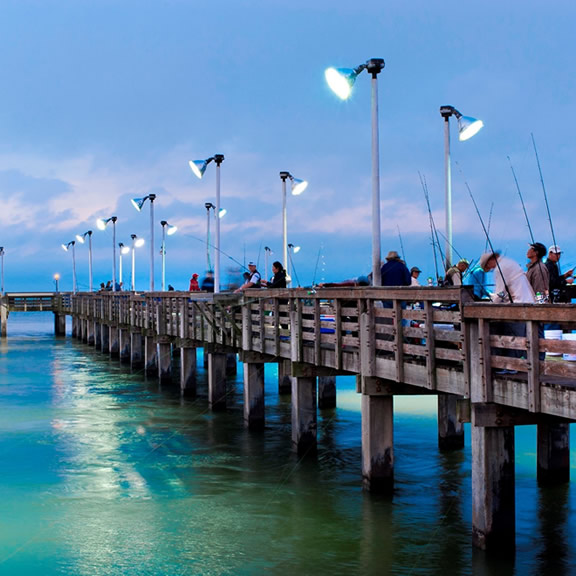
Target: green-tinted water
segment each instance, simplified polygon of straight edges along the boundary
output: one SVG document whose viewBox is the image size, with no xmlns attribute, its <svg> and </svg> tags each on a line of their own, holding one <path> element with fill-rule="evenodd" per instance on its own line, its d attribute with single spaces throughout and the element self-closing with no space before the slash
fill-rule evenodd
<svg viewBox="0 0 576 576">
<path fill-rule="evenodd" d="M 290 451 L 290 398 L 278 396 L 276 367 L 267 365 L 267 424 L 264 433 L 250 433 L 242 426 L 241 375 L 230 384 L 227 413 L 210 414 L 206 406 L 204 373 L 200 370 L 200 397 L 196 400 L 181 400 L 177 387 L 160 389 L 156 382 L 73 340 L 52 338 L 52 316 L 14 315 L 10 317 L 9 338 L 0 344 L 0 575 L 214 575 L 303 574 L 334 575 L 571 574 L 576 573 L 576 499 L 573 485 L 539 492 L 535 478 L 535 429 L 517 430 L 517 551 L 515 563 L 488 562 L 483 554 L 471 551 L 470 448 L 449 455 L 437 452 L 434 402 L 429 399 L 397 400 L 395 428 L 396 491 L 393 499 L 376 498 L 361 492 L 360 405 L 353 379 L 338 378 L 338 409 L 320 412 L 318 426 L 318 457 L 300 460 Z"/>
</svg>

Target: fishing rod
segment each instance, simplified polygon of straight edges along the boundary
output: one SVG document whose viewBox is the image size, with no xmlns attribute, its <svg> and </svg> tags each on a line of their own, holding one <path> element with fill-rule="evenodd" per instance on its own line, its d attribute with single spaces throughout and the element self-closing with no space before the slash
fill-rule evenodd
<svg viewBox="0 0 576 576">
<path fill-rule="evenodd" d="M 529 231 L 532 244 L 535 242 L 534 236 L 532 230 L 529 220 L 524 201 L 520 188 L 511 160 L 509 156 L 507 156 L 513 176 L 516 187 L 521 203 L 526 221 L 527 225 Z"/>
<path fill-rule="evenodd" d="M 537 149 L 533 133 L 531 133 L 531 137 L 535 154 L 537 164 L 539 173 L 546 206 L 551 232 L 554 247 L 556 245 L 556 240 L 552 220 L 549 205 L 548 198 L 545 186 L 542 172 Z M 560 272 L 559 262 L 558 267 Z"/>
<path fill-rule="evenodd" d="M 487 225 L 488 232 L 490 232 L 492 217 L 493 213 L 494 203 L 492 202 L 491 204 L 488 221 L 488 227 Z M 486 241 L 485 248 L 485 252 L 489 251 L 488 250 L 488 244 Z"/>
<path fill-rule="evenodd" d="M 400 229 L 398 224 L 397 227 L 397 228 L 400 246 L 403 260 L 406 261 L 406 254 L 405 252 L 401 234 Z"/>
<path fill-rule="evenodd" d="M 235 263 L 243 269 L 247 270 L 248 269 L 245 264 L 243 264 L 228 254 L 223 250 L 202 239 L 191 234 L 184 234 L 184 236 L 189 237 L 200 242 L 210 248 L 214 248 L 216 250 L 222 255 L 226 257 Z"/>
<path fill-rule="evenodd" d="M 468 191 L 474 205 L 477 214 L 480 221 L 488 243 L 493 256 L 495 260 L 496 265 L 499 271 L 506 291 L 509 297 L 510 303 L 513 303 L 513 298 L 511 293 L 509 289 L 505 278 L 499 263 L 499 258 L 494 256 L 496 256 L 496 252 L 493 246 L 487 229 L 485 225 L 471 190 L 469 185 L 467 181 L 464 181 L 465 185 Z"/>
<path fill-rule="evenodd" d="M 319 263 L 323 247 L 321 245 L 318 251 L 318 253 L 316 261 L 312 283 L 312 287 L 316 285 L 315 281 Z"/>
<path fill-rule="evenodd" d="M 431 209 L 428 191 L 427 186 L 425 179 L 420 172 L 418 172 L 420 180 L 422 186 L 428 209 L 430 229 L 433 251 L 434 262 L 435 268 L 436 278 L 437 284 L 439 281 L 438 264 L 436 250 L 436 246 L 439 249 L 442 260 L 443 260 L 443 255 L 441 251 L 440 245 Z"/>
</svg>

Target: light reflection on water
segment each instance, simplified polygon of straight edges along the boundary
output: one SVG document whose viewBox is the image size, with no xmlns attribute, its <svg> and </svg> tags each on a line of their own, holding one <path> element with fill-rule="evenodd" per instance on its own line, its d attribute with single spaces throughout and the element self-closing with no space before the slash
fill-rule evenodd
<svg viewBox="0 0 576 576">
<path fill-rule="evenodd" d="M 199 399 L 181 400 L 177 388 L 160 389 L 156 382 L 71 339 L 53 339 L 51 316 L 11 315 L 8 341 L 0 342 L 0 575 L 24 574 L 67 575 L 292 574 L 486 574 L 568 574 L 575 561 L 576 502 L 573 485 L 539 492 L 535 480 L 535 428 L 517 429 L 517 556 L 515 564 L 489 561 L 471 549 L 470 449 L 441 455 L 436 448 L 435 403 L 430 399 L 395 400 L 396 491 L 393 500 L 361 492 L 360 405 L 353 378 L 338 378 L 338 409 L 320 412 L 318 424 L 319 448 L 317 458 L 300 460 L 290 451 L 290 399 L 276 395 L 276 372 L 267 365 L 267 421 L 265 433 L 249 433 L 242 425 L 241 370 L 229 387 L 228 411 L 212 415 L 207 409 L 205 374 L 200 370 Z"/>
</svg>

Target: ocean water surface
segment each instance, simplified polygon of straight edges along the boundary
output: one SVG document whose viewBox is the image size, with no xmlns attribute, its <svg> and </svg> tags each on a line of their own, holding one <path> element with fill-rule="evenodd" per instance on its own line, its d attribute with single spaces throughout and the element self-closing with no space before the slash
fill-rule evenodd
<svg viewBox="0 0 576 576">
<path fill-rule="evenodd" d="M 54 338 L 52 314 L 10 314 L 7 339 L 0 341 L 0 575 L 7 575 L 135 575 L 459 575 L 576 575 L 576 494 L 574 484 L 543 490 L 536 485 L 536 427 L 516 428 L 517 549 L 514 559 L 491 559 L 471 547 L 471 504 L 470 429 L 466 429 L 467 446 L 461 451 L 441 454 L 437 448 L 435 400 L 426 397 L 395 399 L 395 492 L 392 498 L 377 497 L 361 491 L 360 401 L 353 378 L 337 377 L 338 408 L 318 412 L 318 455 L 300 459 L 291 452 L 290 397 L 277 395 L 277 366 L 266 366 L 266 428 L 262 433 L 245 430 L 242 419 L 242 370 L 229 380 L 228 411 L 211 414 L 207 404 L 205 375 L 199 350 L 199 397 L 181 400 L 178 385 L 160 387 L 158 382 L 71 338 Z"/>
</svg>

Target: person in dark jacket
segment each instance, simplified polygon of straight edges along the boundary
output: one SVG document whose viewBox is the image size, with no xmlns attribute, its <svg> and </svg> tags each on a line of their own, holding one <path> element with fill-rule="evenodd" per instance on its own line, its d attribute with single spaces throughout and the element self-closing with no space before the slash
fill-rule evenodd
<svg viewBox="0 0 576 576">
<path fill-rule="evenodd" d="M 271 280 L 267 281 L 263 280 L 262 284 L 268 288 L 286 288 L 286 272 L 282 265 L 279 261 L 275 261 L 272 265 L 273 276 Z"/>
<path fill-rule="evenodd" d="M 386 262 L 381 269 L 381 286 L 411 286 L 411 275 L 409 270 L 396 251 L 390 251 L 386 257 Z"/>
<path fill-rule="evenodd" d="M 210 270 L 206 272 L 206 276 L 202 279 L 201 285 L 200 287 L 202 291 L 210 292 L 214 292 L 214 277 L 213 272 L 214 271 Z"/>
</svg>

